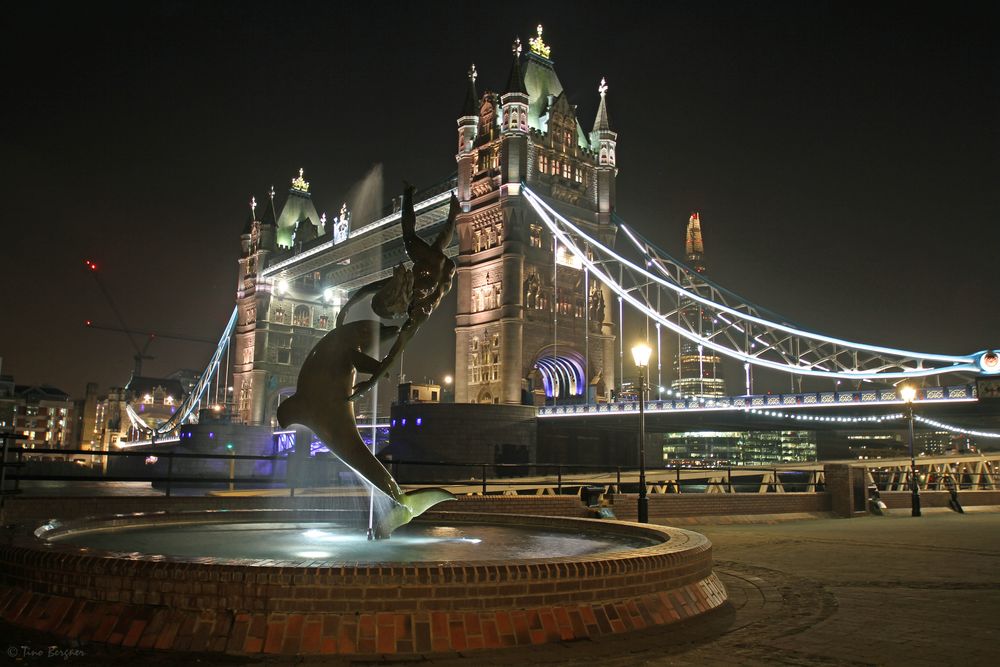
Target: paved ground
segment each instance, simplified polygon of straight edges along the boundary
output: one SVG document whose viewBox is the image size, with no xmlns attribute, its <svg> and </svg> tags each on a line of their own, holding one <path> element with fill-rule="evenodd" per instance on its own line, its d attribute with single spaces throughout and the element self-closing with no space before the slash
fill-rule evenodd
<svg viewBox="0 0 1000 667">
<path fill-rule="evenodd" d="M 813 519 L 781 523 L 685 526 L 707 534 L 714 542 L 717 569 L 730 592 L 730 605 L 694 622 L 597 641 L 583 641 L 495 653 L 399 661 L 429 667 L 478 667 L 530 665 L 563 666 L 593 664 L 603 667 L 685 665 L 964 665 L 990 665 L 1000 663 L 1000 511 L 972 512 L 961 516 L 946 510 L 929 510 L 918 520 L 903 513 L 847 520 Z M 49 646 L 47 639 L 0 626 L 0 655 L 6 653 L 22 664 L 124 665 L 143 664 L 148 667 L 176 664 L 255 666 L 372 664 L 331 659 L 271 659 L 109 651 L 93 647 Z"/>
</svg>

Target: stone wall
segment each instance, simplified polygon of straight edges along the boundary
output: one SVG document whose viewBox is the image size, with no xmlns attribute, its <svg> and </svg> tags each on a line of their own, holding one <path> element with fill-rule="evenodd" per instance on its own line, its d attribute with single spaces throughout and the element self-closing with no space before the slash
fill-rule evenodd
<svg viewBox="0 0 1000 667">
<path fill-rule="evenodd" d="M 431 462 L 464 462 L 491 463 L 502 462 L 504 449 L 522 457 L 518 462 L 536 462 L 536 425 L 534 408 L 530 406 L 451 403 L 413 403 L 393 406 L 391 413 L 390 443 L 380 454 L 397 460 Z M 481 479 L 482 466 L 401 465 L 392 466 L 392 472 L 401 483 Z M 490 467 L 487 471 L 488 477 L 497 477 L 497 471 Z M 515 472 L 522 475 L 530 473 L 526 468 Z"/>
</svg>

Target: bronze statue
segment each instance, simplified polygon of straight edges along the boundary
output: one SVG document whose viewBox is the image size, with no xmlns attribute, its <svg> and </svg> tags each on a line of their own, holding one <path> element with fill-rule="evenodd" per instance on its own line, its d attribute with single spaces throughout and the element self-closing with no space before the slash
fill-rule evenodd
<svg viewBox="0 0 1000 667">
<path fill-rule="evenodd" d="M 452 494 L 442 489 L 423 489 L 405 493 L 359 436 L 352 402 L 377 383 L 379 377 L 385 373 L 405 346 L 451 288 L 456 266 L 444 253 L 452 238 L 460 208 L 456 197 L 452 196 L 448 219 L 444 228 L 433 242 L 428 244 L 416 234 L 412 187 L 407 185 L 403 195 L 401 223 L 405 248 L 413 263 L 412 271 L 399 264 L 391 277 L 364 287 L 351 297 L 338 315 L 337 326 L 320 340 L 306 358 L 298 377 L 296 393 L 278 406 L 277 419 L 284 428 L 298 423 L 311 429 L 341 461 L 394 501 L 393 508 L 380 517 L 371 537 L 382 538 L 439 502 L 455 499 Z M 345 323 L 348 310 L 368 295 L 372 295 L 372 307 L 378 316 L 390 318 L 407 314 L 402 327 L 388 326 L 372 319 Z M 394 335 L 395 339 L 386 357 L 379 361 L 365 351 L 375 349 Z M 367 380 L 355 386 L 356 371 L 371 375 Z"/>
<path fill-rule="evenodd" d="M 386 468 L 381 464 L 361 438 L 357 427 L 351 395 L 357 370 L 374 374 L 380 363 L 365 351 L 397 333 L 397 327 L 383 325 L 375 320 L 361 320 L 337 327 L 324 336 L 308 355 L 299 374 L 296 393 L 278 406 L 277 418 L 282 427 L 300 424 L 311 429 L 340 460 L 395 502 L 393 509 L 378 520 L 373 537 L 382 538 L 439 502 L 455 499 L 452 494 L 441 489 L 425 489 L 404 493 Z"/>
<path fill-rule="evenodd" d="M 393 276 L 362 288 L 348 300 L 338 315 L 337 322 L 338 327 L 344 323 L 350 308 L 366 296 L 374 293 L 373 303 L 394 301 L 386 295 L 404 293 L 406 287 L 411 280 L 412 290 L 406 312 L 407 318 L 400 328 L 397 337 L 389 351 L 368 380 L 357 385 L 351 399 L 356 399 L 374 386 L 380 377 L 389 369 L 405 346 L 431 314 L 451 288 L 455 270 L 455 263 L 445 255 L 444 250 L 450 245 L 454 232 L 460 207 L 457 197 L 452 195 L 448 217 L 444 227 L 432 243 L 427 243 L 417 235 L 415 230 L 416 220 L 413 204 L 414 188 L 407 184 L 402 197 L 401 224 L 405 249 L 413 264 L 409 281 L 395 269 Z"/>
</svg>

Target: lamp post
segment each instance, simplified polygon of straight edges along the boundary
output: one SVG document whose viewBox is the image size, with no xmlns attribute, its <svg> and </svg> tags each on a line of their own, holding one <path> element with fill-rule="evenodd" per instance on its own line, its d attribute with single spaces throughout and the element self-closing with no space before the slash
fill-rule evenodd
<svg viewBox="0 0 1000 667">
<path fill-rule="evenodd" d="M 453 378 L 450 374 L 444 376 L 444 386 L 441 395 L 441 402 L 445 403 L 449 403 L 453 402 L 452 395 L 452 390 Z"/>
<path fill-rule="evenodd" d="M 642 523 L 648 523 L 648 499 L 646 494 L 644 442 L 645 438 L 645 418 L 644 413 L 645 391 L 645 369 L 648 364 L 651 352 L 651 348 L 643 342 L 632 347 L 632 352 L 635 363 L 639 371 L 639 433 L 638 446 L 639 468 L 639 492 L 637 508 L 638 521 Z"/>
<path fill-rule="evenodd" d="M 903 385 L 900 389 L 900 395 L 907 407 L 909 438 L 909 449 L 911 460 L 911 515 L 916 518 L 921 516 L 920 500 L 918 486 L 917 468 L 916 468 L 914 448 L 914 413 L 913 402 L 916 396 L 916 390 L 913 386 L 907 385 Z"/>
</svg>

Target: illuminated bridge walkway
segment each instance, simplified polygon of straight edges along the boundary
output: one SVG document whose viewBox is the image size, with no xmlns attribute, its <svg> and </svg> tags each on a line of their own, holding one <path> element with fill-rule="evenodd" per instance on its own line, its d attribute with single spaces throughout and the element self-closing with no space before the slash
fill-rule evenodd
<svg viewBox="0 0 1000 667">
<path fill-rule="evenodd" d="M 897 406 L 905 404 L 895 389 L 871 389 L 855 391 L 810 392 L 791 394 L 775 394 L 706 398 L 683 398 L 649 401 L 645 402 L 644 408 L 648 415 L 671 411 L 752 411 L 770 415 L 773 410 L 807 408 L 836 408 L 870 406 Z M 639 413 L 639 406 L 637 401 L 619 403 L 587 404 L 539 407 L 538 418 L 553 418 L 567 416 L 596 416 Z M 931 387 L 918 390 L 914 404 L 972 402 L 977 400 L 975 385 L 956 385 L 945 387 Z M 856 417 L 827 417 L 802 415 L 804 419 L 827 421 L 863 421 L 876 418 Z"/>
</svg>

